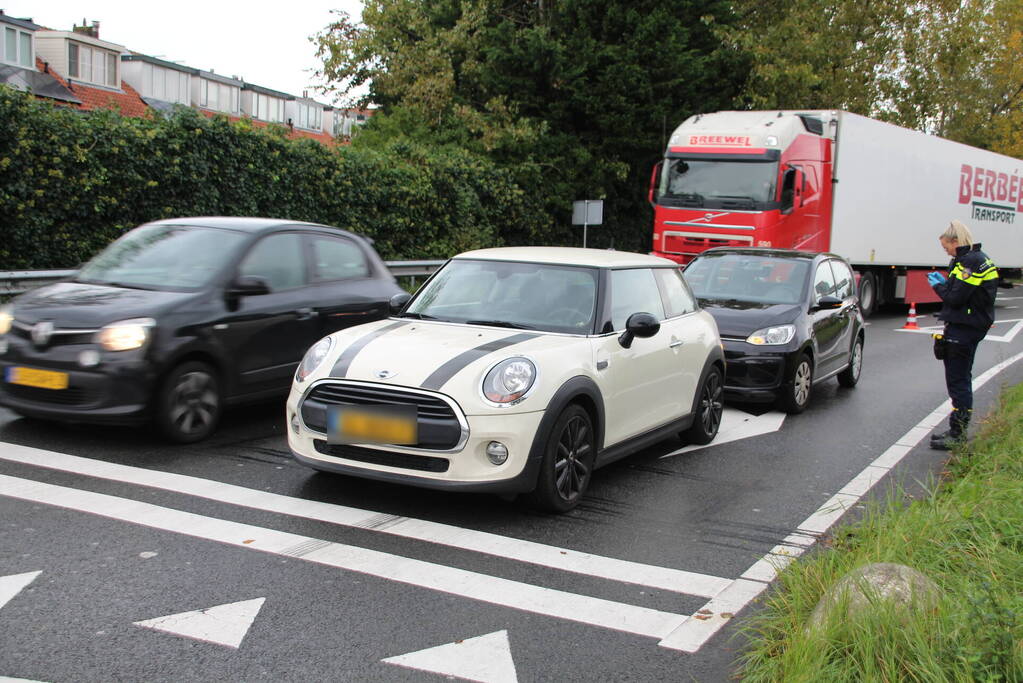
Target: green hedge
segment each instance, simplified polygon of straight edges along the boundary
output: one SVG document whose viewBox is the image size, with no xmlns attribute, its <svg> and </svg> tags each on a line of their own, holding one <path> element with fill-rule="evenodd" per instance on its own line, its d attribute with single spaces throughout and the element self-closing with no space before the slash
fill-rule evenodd
<svg viewBox="0 0 1023 683">
<path fill-rule="evenodd" d="M 131 118 L 112 112 L 84 113 L 57 107 L 0 85 L 0 270 L 67 268 L 86 260 L 124 231 L 149 220 L 181 216 L 218 215 L 261 216 L 318 222 L 348 229 L 373 238 L 384 259 L 440 259 L 471 248 L 500 246 L 530 226 L 529 232 L 541 231 L 551 222 L 536 202 L 491 161 L 460 151 L 395 144 L 383 149 L 330 148 L 311 140 L 288 140 L 282 128 L 255 129 L 245 121 L 233 123 L 221 116 L 211 119 L 185 107 L 167 117 Z"/>
</svg>

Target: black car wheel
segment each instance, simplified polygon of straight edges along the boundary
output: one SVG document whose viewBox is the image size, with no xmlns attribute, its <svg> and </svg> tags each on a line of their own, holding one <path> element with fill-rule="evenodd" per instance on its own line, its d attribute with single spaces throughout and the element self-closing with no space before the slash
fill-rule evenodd
<svg viewBox="0 0 1023 683">
<path fill-rule="evenodd" d="M 710 443 L 718 433 L 723 412 L 724 398 L 724 392 L 721 371 L 716 367 L 712 367 L 705 378 L 700 390 L 694 422 L 682 436 L 688 443 L 703 445 Z"/>
<path fill-rule="evenodd" d="M 574 403 L 564 410 L 555 423 L 547 442 L 536 488 L 530 496 L 532 504 L 541 509 L 561 513 L 569 511 L 578 504 L 585 492 L 592 476 L 596 453 L 596 441 L 592 421 L 587 411 Z"/>
<path fill-rule="evenodd" d="M 855 387 L 859 379 L 862 367 L 863 341 L 862 337 L 858 337 L 853 346 L 850 356 L 848 367 L 837 375 L 838 382 L 841 386 L 849 388 Z"/>
<path fill-rule="evenodd" d="M 780 404 L 783 410 L 790 414 L 797 414 L 803 412 L 808 404 L 812 386 L 813 372 L 813 365 L 809 355 L 803 354 L 795 365 L 788 382 L 783 388 L 783 392 L 780 398 Z"/>
<path fill-rule="evenodd" d="M 877 279 L 873 272 L 863 272 L 860 278 L 858 294 L 859 302 L 861 313 L 864 318 L 870 317 L 873 313 L 877 304 Z"/>
<path fill-rule="evenodd" d="M 190 443 L 204 439 L 214 431 L 222 409 L 222 399 L 217 375 L 212 367 L 203 362 L 187 362 L 175 368 L 163 382 L 158 399 L 157 421 L 161 430 L 167 438 L 178 443 Z"/>
</svg>

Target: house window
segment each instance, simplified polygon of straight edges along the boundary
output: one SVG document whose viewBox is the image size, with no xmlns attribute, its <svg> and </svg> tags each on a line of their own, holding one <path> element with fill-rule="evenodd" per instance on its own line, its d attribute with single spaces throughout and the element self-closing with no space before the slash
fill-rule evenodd
<svg viewBox="0 0 1023 683">
<path fill-rule="evenodd" d="M 32 33 L 9 27 L 5 27 L 0 40 L 2 48 L 3 61 L 29 68 L 33 67 L 34 59 L 32 44 Z"/>
<path fill-rule="evenodd" d="M 200 106 L 214 110 L 232 114 L 238 112 L 239 88 L 201 78 L 200 95 Z"/>
<path fill-rule="evenodd" d="M 284 101 L 280 99 L 263 94 L 253 93 L 253 117 L 264 121 L 273 122 L 284 122 Z"/>
<path fill-rule="evenodd" d="M 297 115 L 298 119 L 296 123 L 297 127 L 313 130 L 320 130 L 322 127 L 322 107 L 314 105 L 298 104 L 298 108 Z"/>
<path fill-rule="evenodd" d="M 119 83 L 117 69 L 118 56 L 112 52 L 90 47 L 69 41 L 68 54 L 69 65 L 68 72 L 70 77 L 95 84 L 118 88 Z"/>
</svg>

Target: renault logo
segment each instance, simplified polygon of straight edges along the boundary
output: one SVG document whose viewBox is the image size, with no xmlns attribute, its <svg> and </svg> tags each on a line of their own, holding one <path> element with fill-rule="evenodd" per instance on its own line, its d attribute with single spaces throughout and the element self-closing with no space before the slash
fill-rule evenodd
<svg viewBox="0 0 1023 683">
<path fill-rule="evenodd" d="M 31 337 L 33 342 L 38 346 L 43 346 L 48 343 L 53 333 L 54 329 L 53 323 L 49 321 L 40 321 L 33 326 L 31 330 Z"/>
<path fill-rule="evenodd" d="M 384 369 L 375 372 L 375 376 L 379 379 L 389 379 L 395 376 L 397 373 L 393 371 Z"/>
</svg>

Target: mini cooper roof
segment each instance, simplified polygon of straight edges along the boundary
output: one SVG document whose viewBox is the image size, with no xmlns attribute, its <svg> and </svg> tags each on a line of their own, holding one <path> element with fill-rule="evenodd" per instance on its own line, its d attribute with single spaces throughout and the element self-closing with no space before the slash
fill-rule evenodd
<svg viewBox="0 0 1023 683">
<path fill-rule="evenodd" d="M 664 258 L 622 251 L 561 247 L 505 247 L 478 250 L 462 253 L 453 258 L 460 260 L 464 259 L 525 262 L 605 268 L 665 267 L 679 267 L 676 263 Z"/>
</svg>

